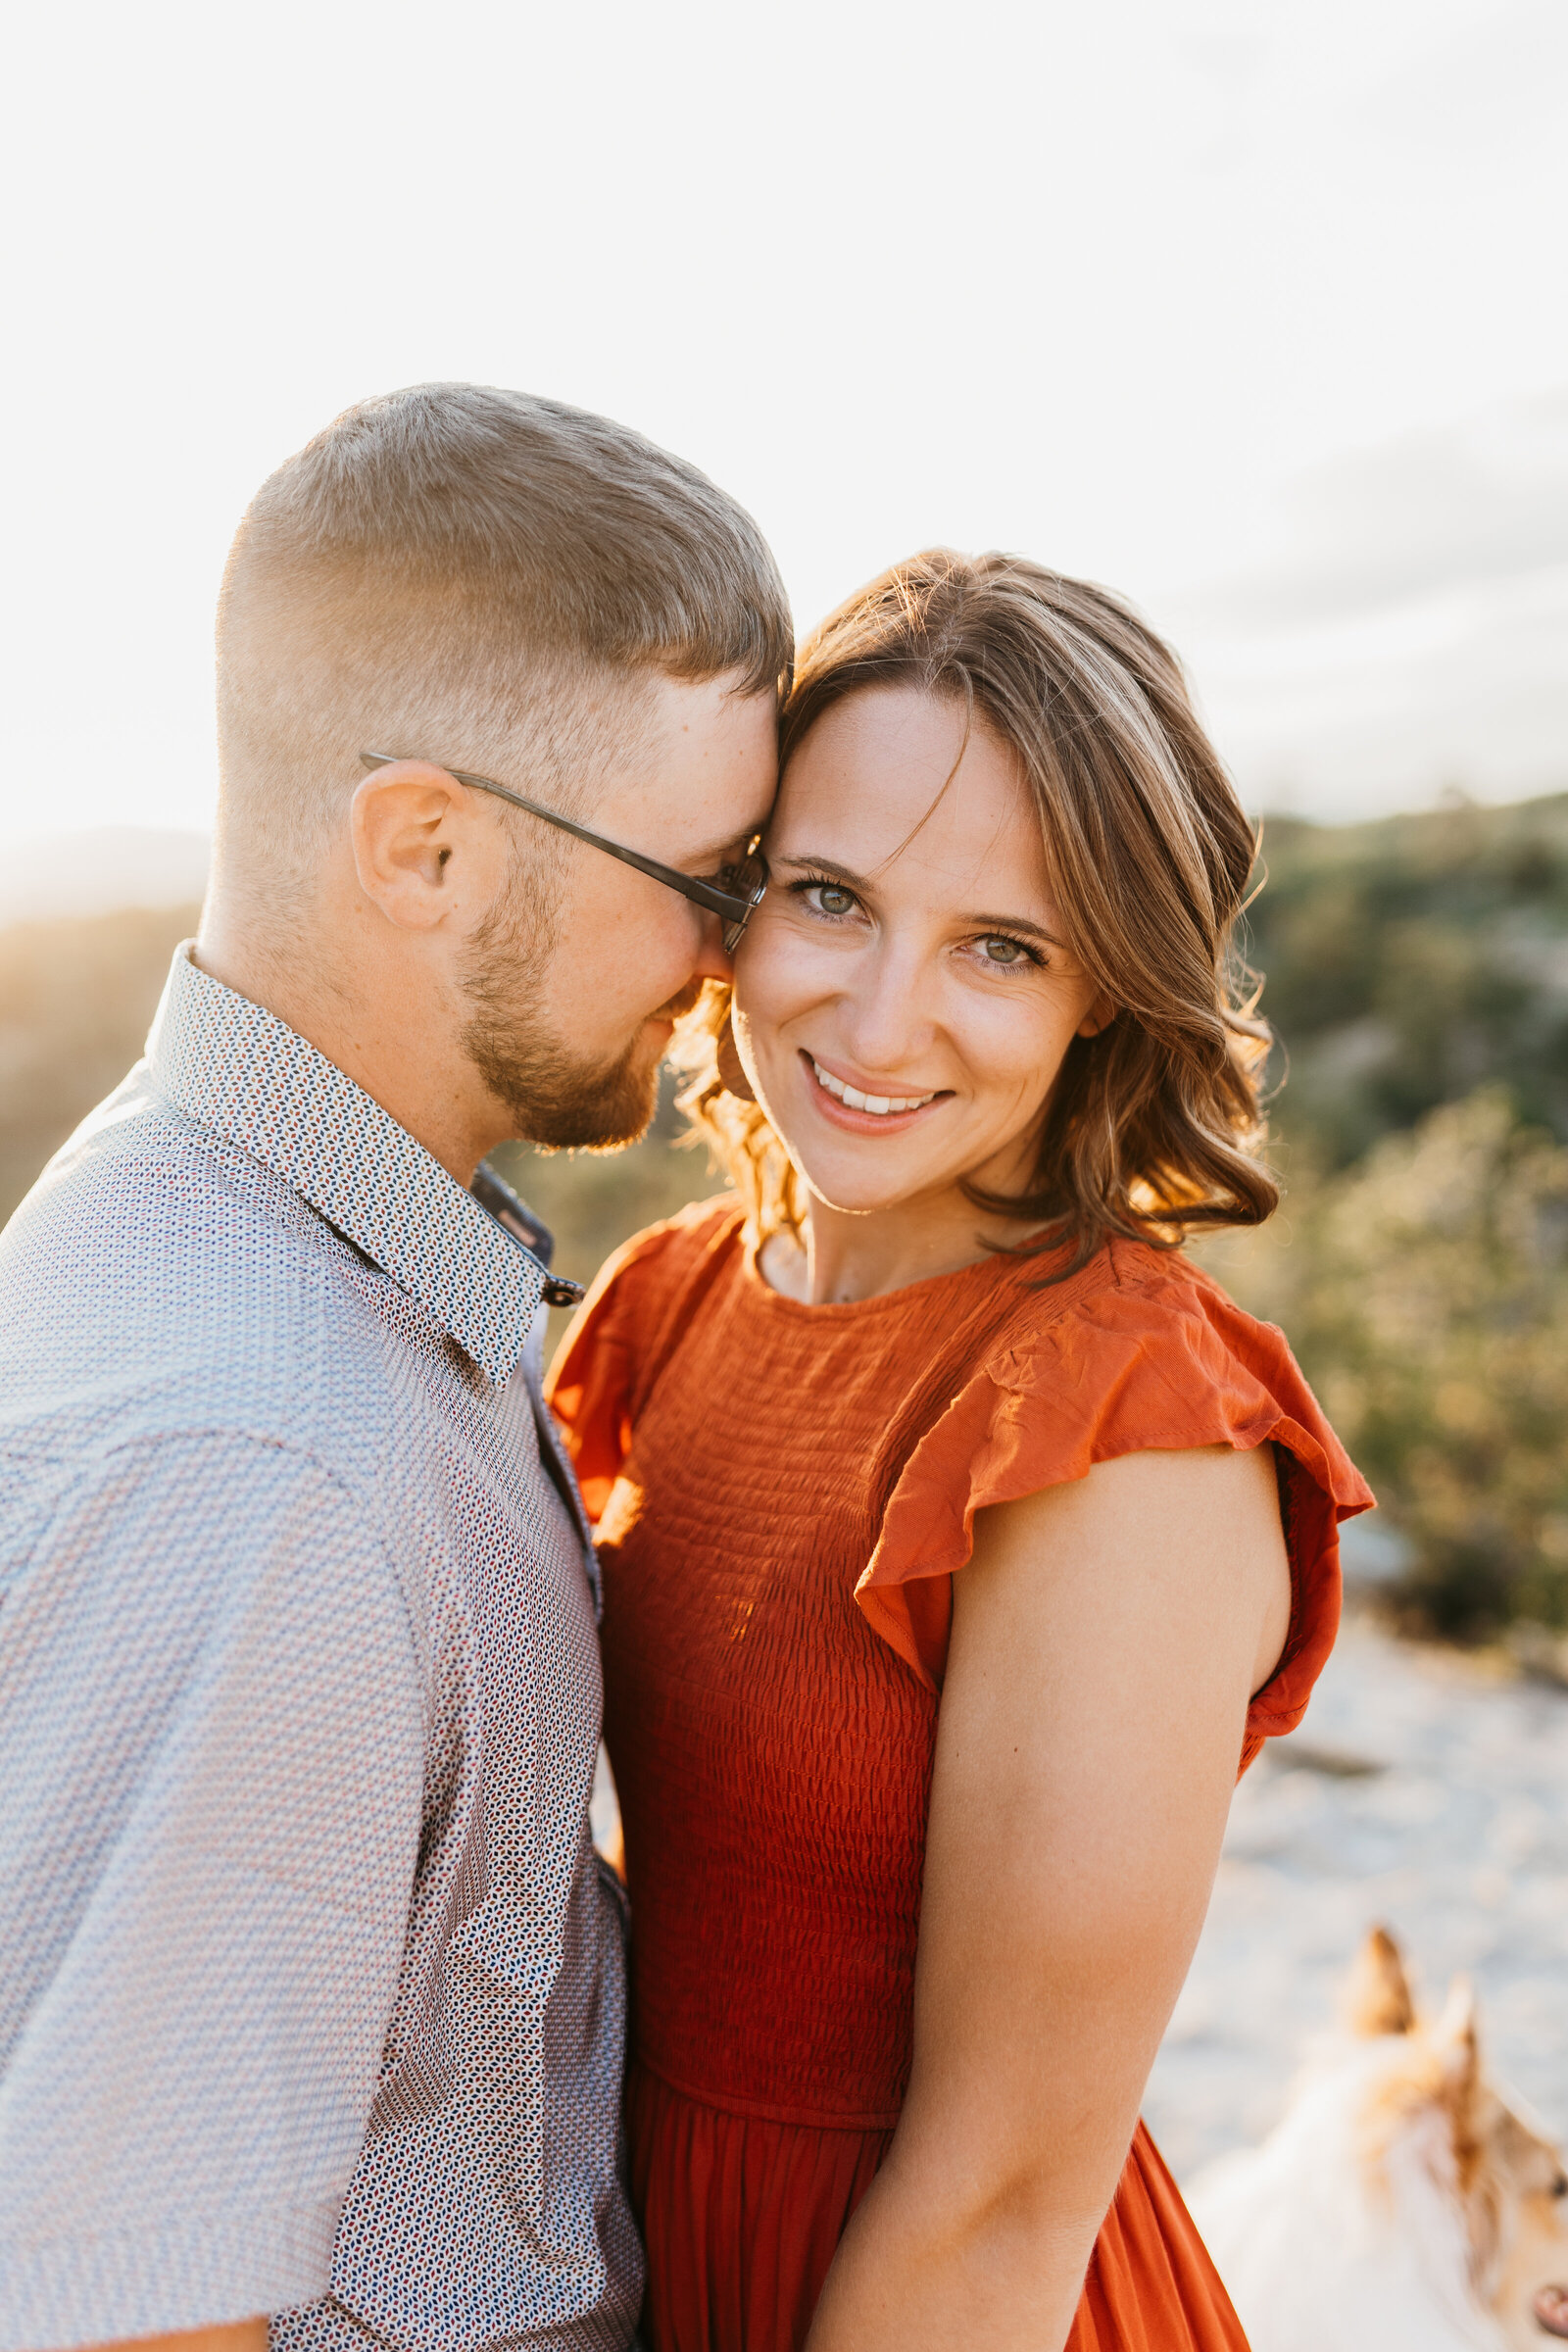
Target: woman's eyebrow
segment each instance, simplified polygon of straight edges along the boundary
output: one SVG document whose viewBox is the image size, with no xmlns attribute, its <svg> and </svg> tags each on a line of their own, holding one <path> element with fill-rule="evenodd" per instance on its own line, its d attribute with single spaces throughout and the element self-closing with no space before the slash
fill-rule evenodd
<svg viewBox="0 0 1568 2352">
<path fill-rule="evenodd" d="M 785 866 L 813 871 L 834 878 L 858 891 L 868 887 L 868 880 L 835 859 L 807 852 L 799 854 L 771 853 L 768 861 L 772 867 Z"/>
</svg>

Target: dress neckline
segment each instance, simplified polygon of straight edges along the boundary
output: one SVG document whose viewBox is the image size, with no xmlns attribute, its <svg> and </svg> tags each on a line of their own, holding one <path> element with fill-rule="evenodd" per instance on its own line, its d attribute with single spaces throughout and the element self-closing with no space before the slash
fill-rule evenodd
<svg viewBox="0 0 1568 2352">
<path fill-rule="evenodd" d="M 748 1291 L 773 1311 L 791 1318 L 819 1323 L 824 1320 L 874 1319 L 879 1311 L 896 1313 L 917 1298 L 924 1301 L 989 1277 L 1000 1282 L 1003 1276 L 1036 1264 L 1036 1257 L 1023 1257 L 1010 1250 L 991 1250 L 964 1265 L 856 1300 L 811 1302 L 791 1298 L 769 1284 L 759 1262 L 762 1244 L 753 1237 L 742 1244 L 742 1279 Z M 1052 1251 L 1039 1252 L 1039 1261 L 1049 1261 Z"/>
</svg>

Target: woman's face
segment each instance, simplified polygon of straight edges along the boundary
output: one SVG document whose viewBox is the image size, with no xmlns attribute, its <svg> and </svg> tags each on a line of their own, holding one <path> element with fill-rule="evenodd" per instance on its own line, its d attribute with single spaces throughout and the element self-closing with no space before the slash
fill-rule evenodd
<svg viewBox="0 0 1568 2352">
<path fill-rule="evenodd" d="M 1013 756 L 977 718 L 954 780 L 942 791 L 963 741 L 963 708 L 911 687 L 866 689 L 830 708 L 792 755 L 767 841 L 772 883 L 737 957 L 734 1027 L 742 1058 L 760 1101 L 814 1195 L 838 1209 L 864 1212 L 953 1192 L 965 1178 L 1007 1194 L 1028 1185 L 1050 1090 L 1073 1036 L 1100 1028 L 1111 1009 L 1063 944 L 1038 819 Z"/>
</svg>

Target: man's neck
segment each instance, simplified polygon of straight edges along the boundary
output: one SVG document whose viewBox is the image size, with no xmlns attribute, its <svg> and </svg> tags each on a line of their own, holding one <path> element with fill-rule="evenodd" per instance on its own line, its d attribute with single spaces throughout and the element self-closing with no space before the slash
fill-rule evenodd
<svg viewBox="0 0 1568 2352">
<path fill-rule="evenodd" d="M 456 1019 L 441 1032 L 438 996 L 424 972 L 370 953 L 362 959 L 317 957 L 308 936 L 290 944 L 286 951 L 259 942 L 250 928 L 226 918 L 220 902 L 205 909 L 195 951 L 197 965 L 211 977 L 273 1014 L 324 1055 L 423 1147 L 466 1189 L 479 1162 L 509 1132 L 494 1101 L 459 1043 Z M 345 961 L 360 963 L 353 981 L 341 968 Z"/>
</svg>

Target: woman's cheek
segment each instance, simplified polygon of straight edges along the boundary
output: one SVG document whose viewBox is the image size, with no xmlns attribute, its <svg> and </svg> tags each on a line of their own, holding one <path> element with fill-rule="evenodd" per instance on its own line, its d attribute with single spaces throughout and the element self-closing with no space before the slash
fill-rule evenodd
<svg viewBox="0 0 1568 2352">
<path fill-rule="evenodd" d="M 982 1056 L 986 1088 L 1000 1106 L 1006 1103 L 1013 1118 L 1026 1121 L 1042 1106 L 1058 1072 L 1073 1031 L 1073 1020 L 1059 1004 L 1041 1005 L 1038 1002 L 1032 1004 L 998 1008 L 1008 1016 L 993 1024 L 985 1038 L 974 1041 L 977 1053 Z"/>
<path fill-rule="evenodd" d="M 736 963 L 735 1000 L 738 1011 L 757 1031 L 764 1026 L 776 1027 L 808 1007 L 831 988 L 822 971 L 823 959 L 819 949 L 779 926 L 744 943 Z"/>
</svg>

